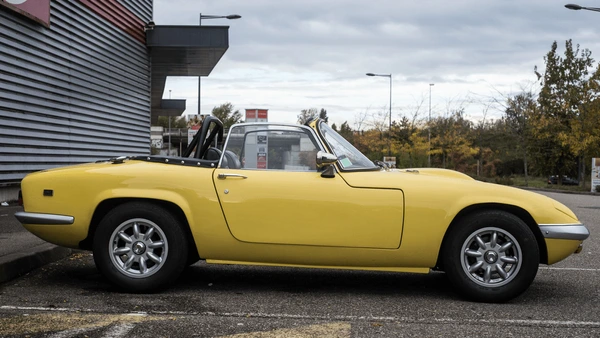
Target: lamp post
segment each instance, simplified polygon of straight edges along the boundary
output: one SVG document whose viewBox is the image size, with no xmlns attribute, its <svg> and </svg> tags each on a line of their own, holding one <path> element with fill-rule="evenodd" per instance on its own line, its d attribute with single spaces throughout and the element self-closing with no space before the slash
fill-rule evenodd
<svg viewBox="0 0 600 338">
<path fill-rule="evenodd" d="M 600 12 L 600 8 L 594 7 L 586 7 L 574 4 L 566 4 L 565 7 L 572 10 L 586 10 Z"/>
<path fill-rule="evenodd" d="M 382 74 L 366 73 L 367 76 L 369 76 L 388 77 L 389 79 L 390 90 L 389 99 L 389 119 L 388 138 L 388 156 L 391 156 L 391 137 L 392 115 L 392 74 Z"/>
<path fill-rule="evenodd" d="M 428 145 L 429 149 L 428 154 L 428 167 L 431 167 L 431 158 L 430 154 L 431 148 L 431 94 L 432 87 L 435 85 L 431 82 L 429 85 L 429 108 L 428 127 Z"/>
<path fill-rule="evenodd" d="M 168 143 L 169 141 L 168 150 L 168 156 L 172 155 L 171 154 L 171 116 L 167 116 L 168 120 L 168 133 L 169 131 L 168 138 Z M 169 91 L 169 101 L 171 98 L 171 88 Z"/>
<path fill-rule="evenodd" d="M 199 24 L 201 27 L 202 23 L 202 19 L 229 19 L 229 20 L 242 18 L 241 17 L 241 16 L 236 14 L 226 15 L 227 16 L 211 15 L 203 15 L 201 12 L 199 15 Z M 201 75 L 199 75 L 198 78 L 198 115 L 202 114 L 201 113 Z"/>
</svg>

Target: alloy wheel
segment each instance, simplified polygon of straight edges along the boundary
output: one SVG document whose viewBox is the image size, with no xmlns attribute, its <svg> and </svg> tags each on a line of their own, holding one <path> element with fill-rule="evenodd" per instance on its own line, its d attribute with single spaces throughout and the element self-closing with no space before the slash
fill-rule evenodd
<svg viewBox="0 0 600 338">
<path fill-rule="evenodd" d="M 517 276 L 522 264 L 522 250 L 517 240 L 508 231 L 495 227 L 489 227 L 476 230 L 464 241 L 461 252 L 461 263 L 463 270 L 468 277 L 476 283 L 482 286 L 489 287 L 499 287 L 508 283 Z"/>
</svg>

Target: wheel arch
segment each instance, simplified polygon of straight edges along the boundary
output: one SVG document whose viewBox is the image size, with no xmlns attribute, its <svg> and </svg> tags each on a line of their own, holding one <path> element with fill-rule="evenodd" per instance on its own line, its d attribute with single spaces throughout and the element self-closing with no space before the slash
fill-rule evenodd
<svg viewBox="0 0 600 338">
<path fill-rule="evenodd" d="M 442 255 L 444 251 L 443 249 L 447 242 L 449 235 L 455 227 L 456 227 L 460 224 L 461 220 L 468 216 L 482 211 L 495 210 L 505 211 L 518 217 L 528 226 L 534 235 L 539 248 L 540 258 L 540 263 L 547 264 L 548 258 L 546 245 L 542 234 L 537 224 L 531 215 L 524 209 L 517 206 L 498 203 L 484 203 L 480 204 L 472 205 L 463 209 L 455 216 L 447 229 L 446 229 L 439 252 L 435 269 L 438 270 L 443 270 Z"/>
<path fill-rule="evenodd" d="M 113 198 L 111 199 L 107 199 L 98 204 L 91 219 L 87 236 L 79 245 L 80 249 L 88 250 L 92 250 L 93 239 L 99 224 L 106 214 L 118 206 L 130 202 L 140 202 L 147 203 L 159 206 L 165 209 L 180 221 L 183 226 L 190 249 L 190 254 L 198 255 L 197 250 L 187 217 L 179 205 L 172 202 L 163 200 L 146 198 Z"/>
</svg>

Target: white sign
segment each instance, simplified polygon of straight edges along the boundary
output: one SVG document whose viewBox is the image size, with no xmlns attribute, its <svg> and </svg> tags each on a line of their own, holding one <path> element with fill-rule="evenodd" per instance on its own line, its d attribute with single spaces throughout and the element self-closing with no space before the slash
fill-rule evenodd
<svg viewBox="0 0 600 338">
<path fill-rule="evenodd" d="M 592 164 L 591 191 L 594 192 L 600 192 L 596 189 L 600 189 L 600 158 L 592 158 Z"/>
<path fill-rule="evenodd" d="M 195 129 L 190 128 L 189 130 L 188 128 L 188 132 L 187 134 L 188 140 L 187 144 L 189 145 L 193 139 L 193 138 L 199 130 L 198 126 L 197 128 L 196 126 Z"/>
</svg>

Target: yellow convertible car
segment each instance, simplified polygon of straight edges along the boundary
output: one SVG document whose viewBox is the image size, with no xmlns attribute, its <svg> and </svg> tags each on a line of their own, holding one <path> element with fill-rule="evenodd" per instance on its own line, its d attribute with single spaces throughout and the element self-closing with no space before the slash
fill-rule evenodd
<svg viewBox="0 0 600 338">
<path fill-rule="evenodd" d="M 213 264 L 241 264 L 427 273 L 433 269 L 444 271 L 458 293 L 473 301 L 500 302 L 510 300 L 525 291 L 535 278 L 539 264 L 553 264 L 581 250 L 582 243 L 589 235 L 588 230 L 566 206 L 545 196 L 514 188 L 479 182 L 455 171 L 428 168 L 399 170 L 376 165 L 320 119 L 305 125 L 266 123 L 245 123 L 232 126 L 224 143 L 222 122 L 209 116 L 181 157 L 139 156 L 118 157 L 106 161 L 41 171 L 26 176 L 22 182 L 23 211 L 15 215 L 28 230 L 46 241 L 67 247 L 92 250 L 96 266 L 109 281 L 129 292 L 148 292 L 163 288 L 173 283 L 187 266 L 201 259 Z"/>
</svg>

